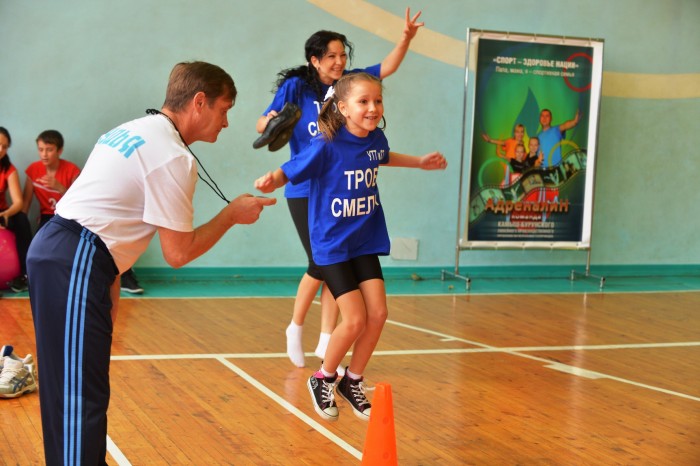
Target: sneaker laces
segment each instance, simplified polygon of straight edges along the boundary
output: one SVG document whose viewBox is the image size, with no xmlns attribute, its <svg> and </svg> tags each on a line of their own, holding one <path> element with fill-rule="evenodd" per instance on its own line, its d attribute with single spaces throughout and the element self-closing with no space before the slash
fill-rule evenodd
<svg viewBox="0 0 700 466">
<path fill-rule="evenodd" d="M 327 403 L 329 406 L 333 405 L 334 400 L 334 396 L 333 389 L 336 383 L 332 382 L 326 382 L 325 379 L 322 383 L 321 400 L 323 403 Z"/>
<path fill-rule="evenodd" d="M 371 405 L 367 399 L 365 394 L 366 388 L 364 381 L 360 381 L 359 383 L 355 384 L 349 384 L 350 390 L 353 397 L 358 405 L 358 406 L 367 405 Z"/>
<path fill-rule="evenodd" d="M 7 384 L 12 382 L 15 377 L 19 378 L 19 371 L 24 368 L 22 366 L 14 368 L 7 365 L 5 365 L 3 369 L 0 373 L 0 384 Z"/>
</svg>

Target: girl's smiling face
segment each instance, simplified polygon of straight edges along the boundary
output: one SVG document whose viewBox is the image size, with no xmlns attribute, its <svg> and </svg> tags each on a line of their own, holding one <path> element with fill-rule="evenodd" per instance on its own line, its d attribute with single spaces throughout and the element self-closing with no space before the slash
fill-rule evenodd
<svg viewBox="0 0 700 466">
<path fill-rule="evenodd" d="M 359 137 L 366 137 L 370 131 L 376 129 L 383 116 L 384 111 L 381 84 L 378 82 L 363 80 L 357 80 L 353 85 L 346 99 L 338 102 L 338 109 L 345 118 L 346 122 L 345 125 L 348 131 L 352 134 Z"/>
</svg>

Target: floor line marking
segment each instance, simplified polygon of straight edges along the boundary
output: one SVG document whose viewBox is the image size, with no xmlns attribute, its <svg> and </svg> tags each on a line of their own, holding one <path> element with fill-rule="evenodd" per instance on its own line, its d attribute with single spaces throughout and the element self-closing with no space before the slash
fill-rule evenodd
<svg viewBox="0 0 700 466">
<path fill-rule="evenodd" d="M 594 379 L 607 378 L 605 375 L 597 372 L 583 369 L 578 367 L 565 364 L 561 363 L 552 363 L 554 364 L 546 365 L 545 367 L 562 372 L 573 375 L 579 376 L 590 379 Z"/>
<path fill-rule="evenodd" d="M 515 356 L 545 363 L 545 367 L 549 366 L 554 362 L 548 359 L 528 354 L 524 354 L 522 349 L 516 350 L 505 348 L 500 348 L 477 342 L 472 342 L 468 340 L 455 337 L 423 328 L 393 321 L 387 319 L 387 323 L 442 337 L 443 338 L 453 338 L 479 346 L 481 349 L 488 348 L 494 351 Z M 691 395 L 673 391 L 658 387 L 602 373 L 598 373 L 608 379 L 627 384 L 671 395 L 696 401 L 700 401 L 700 397 L 696 397 Z M 573 373 L 574 370 L 585 371 L 585 369 L 579 368 L 574 366 L 570 366 L 569 373 Z"/>
<path fill-rule="evenodd" d="M 372 353 L 379 356 L 402 355 L 445 354 L 486 353 L 492 352 L 511 353 L 527 352 L 601 350 L 688 347 L 700 346 L 700 341 L 694 342 L 647 343 L 639 344 L 578 345 L 566 346 L 501 347 L 484 345 L 477 348 L 448 348 L 401 350 L 379 350 Z M 114 361 L 135 360 L 165 360 L 188 359 L 216 359 L 221 357 L 231 359 L 262 359 L 285 358 L 289 356 L 285 353 L 194 353 L 190 354 L 150 354 L 144 355 L 112 355 L 110 359 Z M 314 357 L 316 353 L 308 352 L 304 356 Z M 446 341 L 465 341 L 458 338 L 453 338 Z M 348 351 L 348 355 L 353 354 Z"/>
<path fill-rule="evenodd" d="M 436 336 L 444 340 L 462 342 L 478 347 L 476 348 L 453 349 L 413 350 L 385 351 L 375 351 L 374 355 L 380 356 L 385 355 L 447 354 L 466 353 L 497 352 L 544 363 L 545 367 L 551 367 L 554 361 L 523 352 L 552 351 L 570 351 L 620 349 L 684 347 L 699 346 L 700 342 L 683 342 L 607 345 L 582 345 L 547 347 L 497 347 L 479 342 L 465 339 L 420 327 L 387 319 L 385 323 Z M 219 358 L 223 357 L 236 358 L 269 358 L 273 357 L 286 358 L 286 353 L 251 354 L 247 353 L 235 354 L 224 355 L 178 355 L 142 356 L 138 355 L 130 356 L 112 356 L 112 360 L 145 359 L 180 359 L 203 358 Z M 596 373 L 608 379 L 651 390 L 696 401 L 700 401 L 699 397 L 676 392 L 661 388 L 606 374 Z M 585 369 L 569 365 L 566 372 L 576 375 L 584 373 Z"/>
<path fill-rule="evenodd" d="M 130 462 L 123 453 L 113 441 L 109 435 L 107 435 L 107 450 L 119 466 L 132 466 Z"/>
<path fill-rule="evenodd" d="M 556 363 L 549 359 L 523 353 L 523 351 L 538 351 L 551 350 L 547 347 L 519 347 L 509 348 L 505 347 L 499 348 L 486 345 L 481 345 L 484 347 L 476 348 L 437 349 L 375 351 L 372 356 L 380 356 L 446 354 L 495 353 L 507 354 L 543 363 L 547 367 L 574 375 L 591 374 L 596 374 L 596 378 L 603 378 L 691 400 L 700 402 L 700 397 L 690 395 L 602 373 L 591 371 L 582 368 L 562 364 L 556 368 L 551 366 Z M 186 354 L 174 355 L 170 354 L 156 355 L 134 355 L 112 356 L 110 360 L 165 360 L 188 359 L 215 359 L 220 360 L 224 358 L 237 359 L 276 358 L 287 358 L 286 353 L 265 353 L 261 354 L 243 353 L 231 353 L 227 354 Z M 654 347 L 696 346 L 700 346 L 700 342 L 690 342 L 686 344 L 659 344 Z M 586 349 L 586 347 L 556 347 L 560 350 Z M 641 344 L 637 347 L 650 347 L 650 344 Z M 626 348 L 636 347 L 634 345 L 620 345 Z M 299 411 L 304 417 L 309 417 Z"/>
<path fill-rule="evenodd" d="M 590 374 L 596 374 L 596 378 L 603 378 L 691 400 L 700 402 L 700 397 L 690 395 L 602 373 L 591 371 L 574 366 L 570 366 L 559 363 L 555 363 L 549 359 L 523 353 L 523 351 L 547 350 L 551 349 L 547 347 L 529 347 L 501 348 L 488 346 L 480 348 L 405 350 L 375 351 L 372 356 L 379 356 L 447 354 L 494 353 L 503 353 L 543 363 L 546 367 L 575 375 Z M 139 355 L 112 356 L 110 360 L 164 360 L 187 359 L 215 359 L 219 360 L 223 358 L 238 359 L 273 358 L 287 358 L 286 353 L 266 353 L 260 354 L 231 353 L 227 354 L 221 354 Z M 691 342 L 687 344 L 659 344 L 655 347 L 694 346 L 700 346 L 700 342 Z M 557 347 L 561 350 L 565 350 L 587 348 L 586 347 Z M 620 345 L 626 348 L 635 347 L 635 345 Z M 649 347 L 648 343 L 636 346 Z M 557 367 L 552 367 L 553 363 L 562 365 Z"/>
<path fill-rule="evenodd" d="M 278 395 L 256 379 L 240 368 L 223 357 L 217 357 L 216 359 L 234 372 L 271 399 L 288 411 L 296 416 L 302 421 L 320 433 L 334 443 L 352 455 L 358 460 L 362 460 L 362 453 L 337 436 L 283 398 Z"/>
<path fill-rule="evenodd" d="M 491 348 L 495 349 L 496 347 L 478 342 L 465 339 L 461 338 L 435 331 L 429 330 L 423 327 L 419 327 L 399 322 L 387 318 L 386 323 L 389 324 L 429 334 L 445 339 L 467 343 L 476 346 L 484 348 Z"/>
</svg>

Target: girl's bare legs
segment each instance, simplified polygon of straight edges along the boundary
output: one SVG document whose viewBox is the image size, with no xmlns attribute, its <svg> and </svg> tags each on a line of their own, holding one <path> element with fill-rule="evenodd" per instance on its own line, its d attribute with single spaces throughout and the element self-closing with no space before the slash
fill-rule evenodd
<svg viewBox="0 0 700 466">
<path fill-rule="evenodd" d="M 333 331 L 327 347 L 323 364 L 323 368 L 326 372 L 331 373 L 335 372 L 337 367 L 341 364 L 342 360 L 353 344 L 358 338 L 365 328 L 367 315 L 364 299 L 360 290 L 355 290 L 339 296 L 336 301 L 338 305 L 342 318 L 340 322 Z"/>
<path fill-rule="evenodd" d="M 380 338 L 383 328 L 388 316 L 388 310 L 386 300 L 385 282 L 380 279 L 371 279 L 358 284 L 363 297 L 367 316 L 364 330 L 355 341 L 352 355 L 348 369 L 354 374 L 359 375 L 363 374 Z"/>
<path fill-rule="evenodd" d="M 323 365 L 324 370 L 331 372 L 335 370 L 354 343 L 354 348 L 350 363 L 349 370 L 355 374 L 362 375 L 378 342 L 388 315 L 385 286 L 384 281 L 380 279 L 371 279 L 359 284 L 360 289 L 341 295 L 337 300 L 342 319 L 333 332 L 326 353 Z"/>
<path fill-rule="evenodd" d="M 336 393 L 350 404 L 353 412 L 359 419 L 368 420 L 371 414 L 371 404 L 365 396 L 365 387 L 362 382 L 365 369 L 375 349 L 387 318 L 387 309 L 384 282 L 380 279 L 365 280 L 358 285 L 360 289 L 353 293 L 352 300 L 344 301 L 344 294 L 338 300 L 343 318 L 341 323 L 333 334 L 326 354 L 335 356 L 335 350 L 341 351 L 341 358 L 354 342 L 354 348 L 349 365 L 343 377 L 336 386 Z M 336 341 L 336 335 L 345 322 L 347 315 L 357 324 L 346 335 L 342 333 Z M 328 356 L 329 365 L 324 361 L 322 370 L 326 372 L 335 360 Z M 348 312 L 344 307 L 346 304 L 352 306 Z M 362 319 L 359 313 L 363 314 Z"/>
<path fill-rule="evenodd" d="M 323 285 L 321 293 L 321 332 L 319 336 L 319 340 L 314 354 L 321 359 L 324 359 L 329 340 L 332 333 L 336 326 L 339 312 L 338 306 L 335 300 L 327 286 Z"/>
<path fill-rule="evenodd" d="M 354 344 L 353 354 L 347 371 L 336 387 L 336 391 L 349 402 L 355 415 L 364 420 L 368 420 L 371 413 L 371 406 L 364 393 L 365 389 L 361 382 L 363 373 L 377 344 L 388 315 L 384 282 L 380 279 L 371 279 L 358 284 L 360 289 L 343 294 L 336 299 L 342 316 L 341 321 L 332 333 L 320 373 L 314 374 L 307 384 L 314 397 L 315 408 L 317 412 L 327 419 L 337 419 L 338 412 L 333 401 L 331 385 L 330 407 L 326 406 L 329 402 L 314 391 L 314 387 L 326 387 L 336 379 L 333 374 L 350 348 Z"/>
<path fill-rule="evenodd" d="M 304 321 L 307 313 L 322 283 L 322 281 L 313 278 L 305 273 L 300 281 L 295 299 L 292 320 L 286 330 L 287 348 L 287 352 L 288 356 L 294 365 L 298 367 L 304 367 L 305 363 L 302 345 L 302 333 Z"/>
</svg>

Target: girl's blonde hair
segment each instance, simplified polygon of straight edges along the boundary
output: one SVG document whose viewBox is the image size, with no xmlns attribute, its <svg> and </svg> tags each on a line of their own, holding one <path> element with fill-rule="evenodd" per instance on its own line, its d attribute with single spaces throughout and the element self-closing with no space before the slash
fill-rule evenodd
<svg viewBox="0 0 700 466">
<path fill-rule="evenodd" d="M 364 72 L 345 74 L 333 85 L 333 96 L 325 101 L 320 111 L 318 119 L 319 130 L 323 133 L 325 139 L 330 141 L 334 138 L 340 128 L 346 124 L 346 118 L 337 110 L 337 103 L 341 101 L 346 101 L 354 84 L 359 81 L 367 81 L 377 83 L 383 91 L 381 80 L 375 76 Z"/>
</svg>

